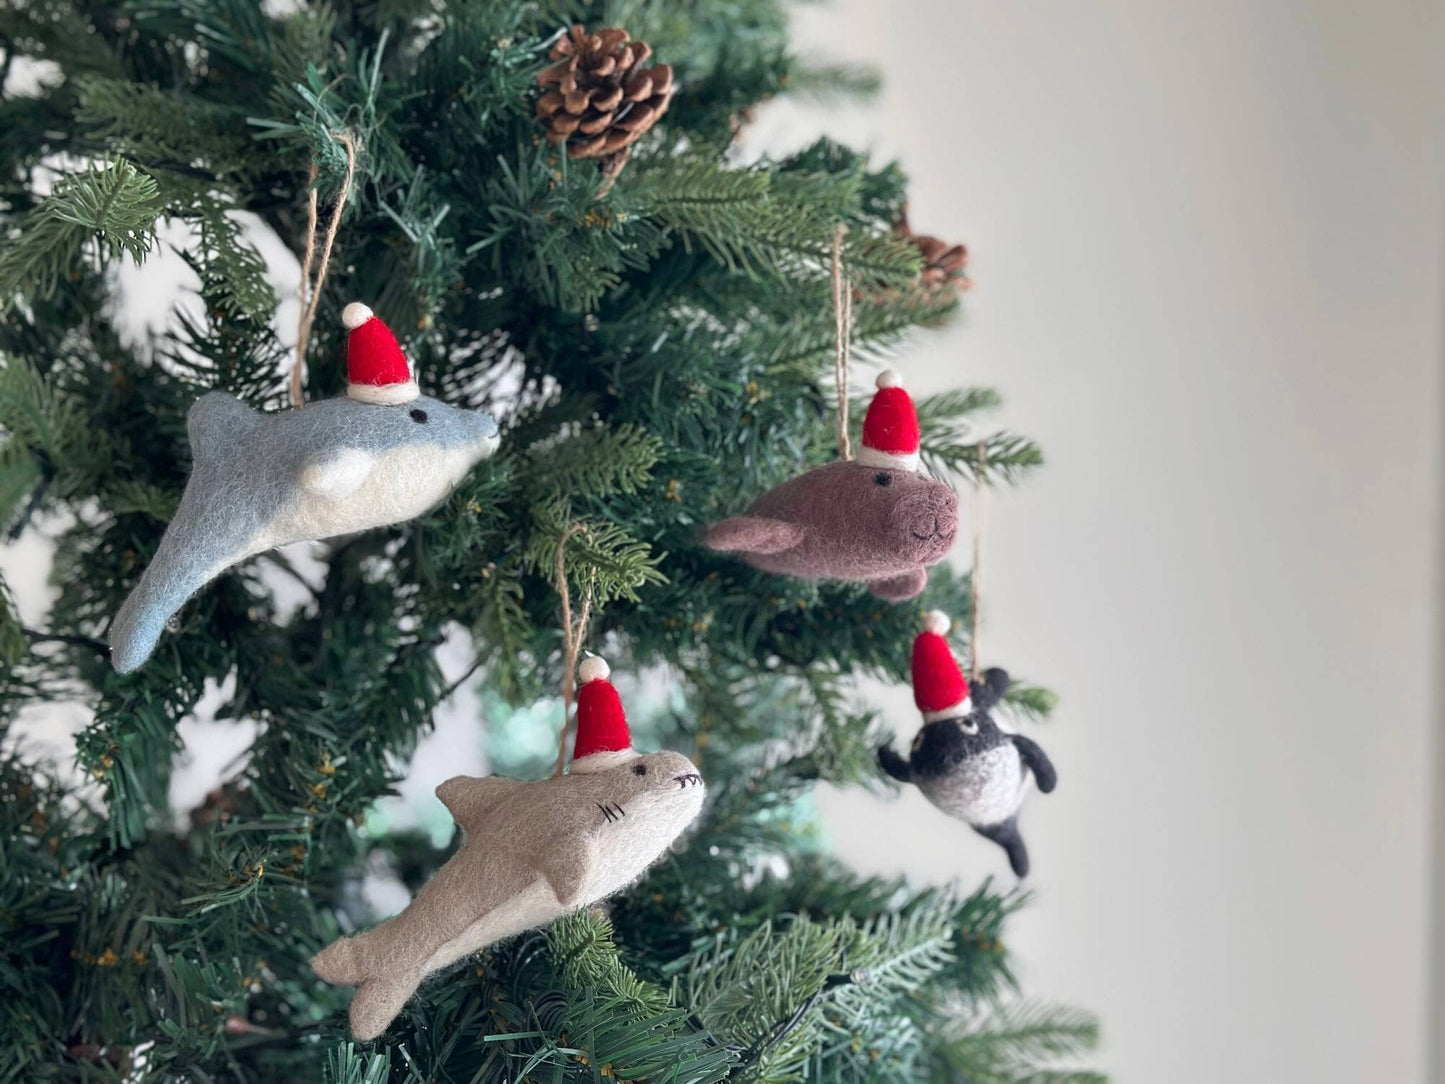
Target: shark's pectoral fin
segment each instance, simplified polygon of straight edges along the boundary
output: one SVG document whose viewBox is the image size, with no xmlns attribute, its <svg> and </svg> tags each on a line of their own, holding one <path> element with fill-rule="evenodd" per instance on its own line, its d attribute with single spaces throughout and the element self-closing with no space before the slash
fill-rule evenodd
<svg viewBox="0 0 1445 1084">
<path fill-rule="evenodd" d="M 551 888 L 559 903 L 566 907 L 572 907 L 583 903 L 582 892 L 592 873 L 598 857 L 597 841 L 589 834 L 558 842 L 545 855 L 539 856 L 536 868 Z"/>
<path fill-rule="evenodd" d="M 498 806 L 528 788 L 528 783 L 494 776 L 481 778 L 464 776 L 456 776 L 438 785 L 435 792 L 459 825 L 470 832 Z"/>
<path fill-rule="evenodd" d="M 707 528 L 702 541 L 708 548 L 719 551 L 759 554 L 774 554 L 793 548 L 803 541 L 806 531 L 802 526 L 778 519 L 748 515 L 741 515 L 724 520 Z"/>
<path fill-rule="evenodd" d="M 312 458 L 301 469 L 298 479 L 299 484 L 312 495 L 329 500 L 341 500 L 352 494 L 360 487 L 376 464 L 376 457 L 360 449 L 346 447 Z"/>
</svg>

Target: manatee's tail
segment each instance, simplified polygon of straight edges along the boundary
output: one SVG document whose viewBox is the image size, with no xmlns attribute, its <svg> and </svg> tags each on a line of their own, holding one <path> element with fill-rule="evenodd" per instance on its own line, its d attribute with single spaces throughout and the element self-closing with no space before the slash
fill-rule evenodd
<svg viewBox="0 0 1445 1084">
<path fill-rule="evenodd" d="M 974 831 L 1000 845 L 1006 851 L 1012 871 L 1020 880 L 1028 875 L 1030 867 L 1028 851 L 1019 832 L 1016 817 L 1011 817 L 997 824 L 984 826 L 973 825 Z"/>
</svg>

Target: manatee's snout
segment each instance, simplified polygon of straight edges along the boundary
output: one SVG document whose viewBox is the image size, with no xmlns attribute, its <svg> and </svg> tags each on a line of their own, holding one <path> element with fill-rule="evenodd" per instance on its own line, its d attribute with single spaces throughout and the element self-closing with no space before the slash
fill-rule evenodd
<svg viewBox="0 0 1445 1084">
<path fill-rule="evenodd" d="M 942 559 L 952 547 L 958 528 L 958 499 L 951 489 L 942 483 L 919 478 L 920 486 L 901 498 L 891 518 L 900 550 L 919 564 L 932 564 Z"/>
</svg>

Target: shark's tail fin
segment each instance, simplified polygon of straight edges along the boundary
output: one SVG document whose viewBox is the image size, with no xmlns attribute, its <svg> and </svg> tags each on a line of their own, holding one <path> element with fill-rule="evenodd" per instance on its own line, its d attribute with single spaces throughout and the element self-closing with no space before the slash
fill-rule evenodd
<svg viewBox="0 0 1445 1084">
<path fill-rule="evenodd" d="M 354 994 L 349 1015 L 351 1030 L 356 1040 L 369 1041 L 381 1035 L 415 992 L 423 977 L 421 971 L 409 970 L 374 977 L 363 982 Z"/>
<path fill-rule="evenodd" d="M 367 934 L 339 938 L 311 959 L 310 965 L 314 973 L 324 981 L 331 984 L 353 986 L 359 985 L 370 977 L 372 968 L 366 942 Z"/>
</svg>

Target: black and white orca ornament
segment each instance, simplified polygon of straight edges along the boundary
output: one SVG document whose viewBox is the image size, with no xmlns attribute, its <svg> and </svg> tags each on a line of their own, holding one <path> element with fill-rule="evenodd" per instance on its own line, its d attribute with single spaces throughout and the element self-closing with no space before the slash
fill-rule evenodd
<svg viewBox="0 0 1445 1084">
<path fill-rule="evenodd" d="M 1040 746 L 1029 738 L 1001 729 L 989 713 L 1010 685 L 1007 672 L 996 668 L 984 672 L 982 684 L 971 691 L 944 636 L 950 627 L 948 616 L 934 610 L 925 617 L 925 630 L 915 639 L 912 662 L 915 701 L 926 722 L 915 738 L 907 761 L 886 744 L 878 749 L 879 766 L 897 781 L 916 784 L 929 801 L 950 816 L 968 823 L 977 833 L 999 844 L 1007 853 L 1012 871 L 1021 879 L 1029 872 L 1029 857 L 1016 820 L 1031 774 L 1041 792 L 1052 792 L 1057 778 L 1053 765 Z"/>
</svg>

